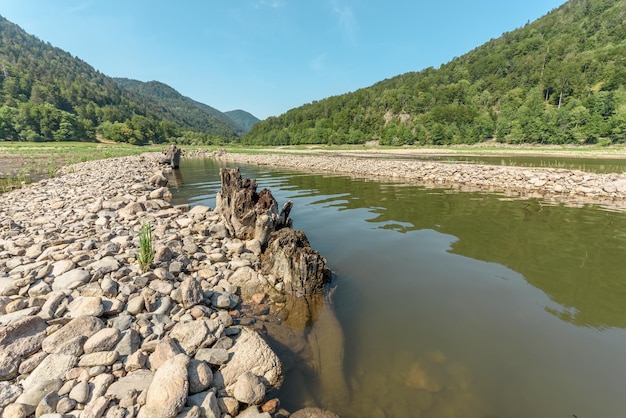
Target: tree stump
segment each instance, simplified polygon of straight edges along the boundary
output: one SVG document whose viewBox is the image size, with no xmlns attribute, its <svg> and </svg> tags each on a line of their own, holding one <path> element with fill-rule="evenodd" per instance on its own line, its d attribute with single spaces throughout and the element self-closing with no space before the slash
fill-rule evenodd
<svg viewBox="0 0 626 418">
<path fill-rule="evenodd" d="M 284 283 L 286 293 L 301 296 L 323 292 L 325 283 L 329 283 L 331 276 L 330 271 L 326 266 L 326 259 L 311 247 L 303 231 L 292 230 L 292 220 L 289 216 L 292 206 L 291 200 L 283 205 L 282 211 L 278 212 L 278 203 L 267 188 L 258 193 L 256 180 L 242 179 L 239 169 L 222 168 L 220 172 L 222 190 L 216 195 L 216 212 L 222 217 L 231 236 L 245 241 L 255 239 L 260 242 L 262 251 L 262 270 L 264 274 L 271 274 Z"/>
</svg>

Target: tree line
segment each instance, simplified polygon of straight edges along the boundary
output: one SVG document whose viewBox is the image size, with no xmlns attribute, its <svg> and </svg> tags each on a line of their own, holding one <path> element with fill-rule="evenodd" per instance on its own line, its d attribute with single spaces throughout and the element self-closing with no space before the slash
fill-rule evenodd
<svg viewBox="0 0 626 418">
<path fill-rule="evenodd" d="M 572 0 L 536 21 L 493 40 L 442 66 L 404 74 L 378 83 L 368 88 L 310 103 L 259 123 L 240 141 L 250 144 L 271 144 L 276 145 L 317 143 L 340 144 L 360 144 L 373 140 L 389 145 L 474 143 L 491 139 L 507 143 L 572 144 L 611 143 L 626 142 L 626 34 L 623 23 L 626 19 L 626 0 Z"/>
</svg>

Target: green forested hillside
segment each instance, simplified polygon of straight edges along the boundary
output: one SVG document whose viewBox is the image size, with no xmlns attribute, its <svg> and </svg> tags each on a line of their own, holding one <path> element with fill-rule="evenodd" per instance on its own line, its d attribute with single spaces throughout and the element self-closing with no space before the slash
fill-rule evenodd
<svg viewBox="0 0 626 418">
<path fill-rule="evenodd" d="M 179 124 L 183 126 L 189 126 L 204 127 L 219 135 L 226 137 L 243 134 L 244 130 L 225 114 L 214 108 L 184 96 L 171 87 L 158 81 L 143 82 L 124 78 L 113 78 L 117 83 L 126 89 L 144 97 L 151 99 L 160 106 L 162 107 L 162 111 L 167 113 L 169 119 L 175 120 Z"/>
<path fill-rule="evenodd" d="M 235 122 L 238 126 L 242 128 L 245 133 L 247 133 L 251 130 L 254 125 L 260 121 L 257 117 L 243 110 L 237 109 L 238 110 L 227 111 L 223 113 Z"/>
<path fill-rule="evenodd" d="M 0 16 L 0 140 L 48 141 L 55 140 L 94 140 L 97 134 L 116 141 L 137 144 L 152 142 L 157 143 L 169 141 L 203 143 L 230 140 L 239 134 L 228 124 L 213 115 L 200 104 L 173 100 L 174 90 L 164 85 L 160 85 L 167 94 L 161 99 L 138 89 L 129 89 L 99 72 L 83 61 L 25 32 L 19 27 Z"/>
<path fill-rule="evenodd" d="M 311 103 L 256 124 L 248 135 L 242 138 L 245 143 L 284 144 L 315 143 L 363 143 L 370 140 L 379 140 L 381 144 L 438 144 L 473 143 L 493 138 L 507 143 L 569 143 L 626 142 L 626 4 L 626 0 L 572 0 L 536 21 L 493 40 L 442 66 L 404 74 L 357 91 Z"/>
</svg>

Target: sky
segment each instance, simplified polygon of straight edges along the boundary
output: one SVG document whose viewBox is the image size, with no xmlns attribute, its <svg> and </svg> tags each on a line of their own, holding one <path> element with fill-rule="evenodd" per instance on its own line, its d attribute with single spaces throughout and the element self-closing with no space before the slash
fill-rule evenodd
<svg viewBox="0 0 626 418">
<path fill-rule="evenodd" d="M 261 119 L 282 114 L 292 108 L 331 96 L 346 93 L 404 73 L 442 65 L 490 40 L 533 21 L 563 4 L 566 0 L 244 0 L 0 0 L 0 14 L 29 33 L 78 57 L 106 75 L 146 81 L 156 80 L 169 85 L 184 95 L 222 111 L 242 109 Z"/>
</svg>

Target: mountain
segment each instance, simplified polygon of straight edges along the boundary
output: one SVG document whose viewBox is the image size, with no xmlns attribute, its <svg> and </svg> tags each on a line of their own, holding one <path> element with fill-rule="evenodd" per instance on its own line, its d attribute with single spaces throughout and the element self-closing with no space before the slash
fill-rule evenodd
<svg viewBox="0 0 626 418">
<path fill-rule="evenodd" d="M 251 144 L 362 143 L 373 140 L 392 145 L 473 143 L 490 139 L 510 143 L 605 143 L 626 142 L 626 8 L 626 0 L 571 0 L 539 19 L 490 41 L 436 69 L 432 68 L 406 73 L 359 90 L 310 103 L 258 123 L 240 141 Z"/>
<path fill-rule="evenodd" d="M 123 78 L 113 78 L 117 83 L 125 89 L 143 97 L 150 99 L 168 112 L 170 118 L 177 121 L 184 126 L 196 126 L 211 127 L 214 132 L 218 132 L 225 136 L 242 135 L 245 131 L 227 115 L 214 108 L 184 96 L 171 87 L 163 83 L 156 81 L 145 82 Z"/>
<path fill-rule="evenodd" d="M 0 16 L 0 140 L 48 141 L 53 140 L 94 140 L 97 135 L 120 142 L 139 144 L 151 142 L 208 143 L 230 141 L 245 132 L 228 117 L 215 109 L 182 96 L 170 87 L 158 82 L 145 83 L 109 78 L 85 62 L 27 33 L 18 26 Z"/>
<path fill-rule="evenodd" d="M 246 111 L 238 109 L 238 110 L 227 111 L 223 113 L 234 121 L 238 126 L 242 128 L 245 133 L 247 133 L 251 130 L 254 125 L 260 121 L 258 118 Z"/>
</svg>

